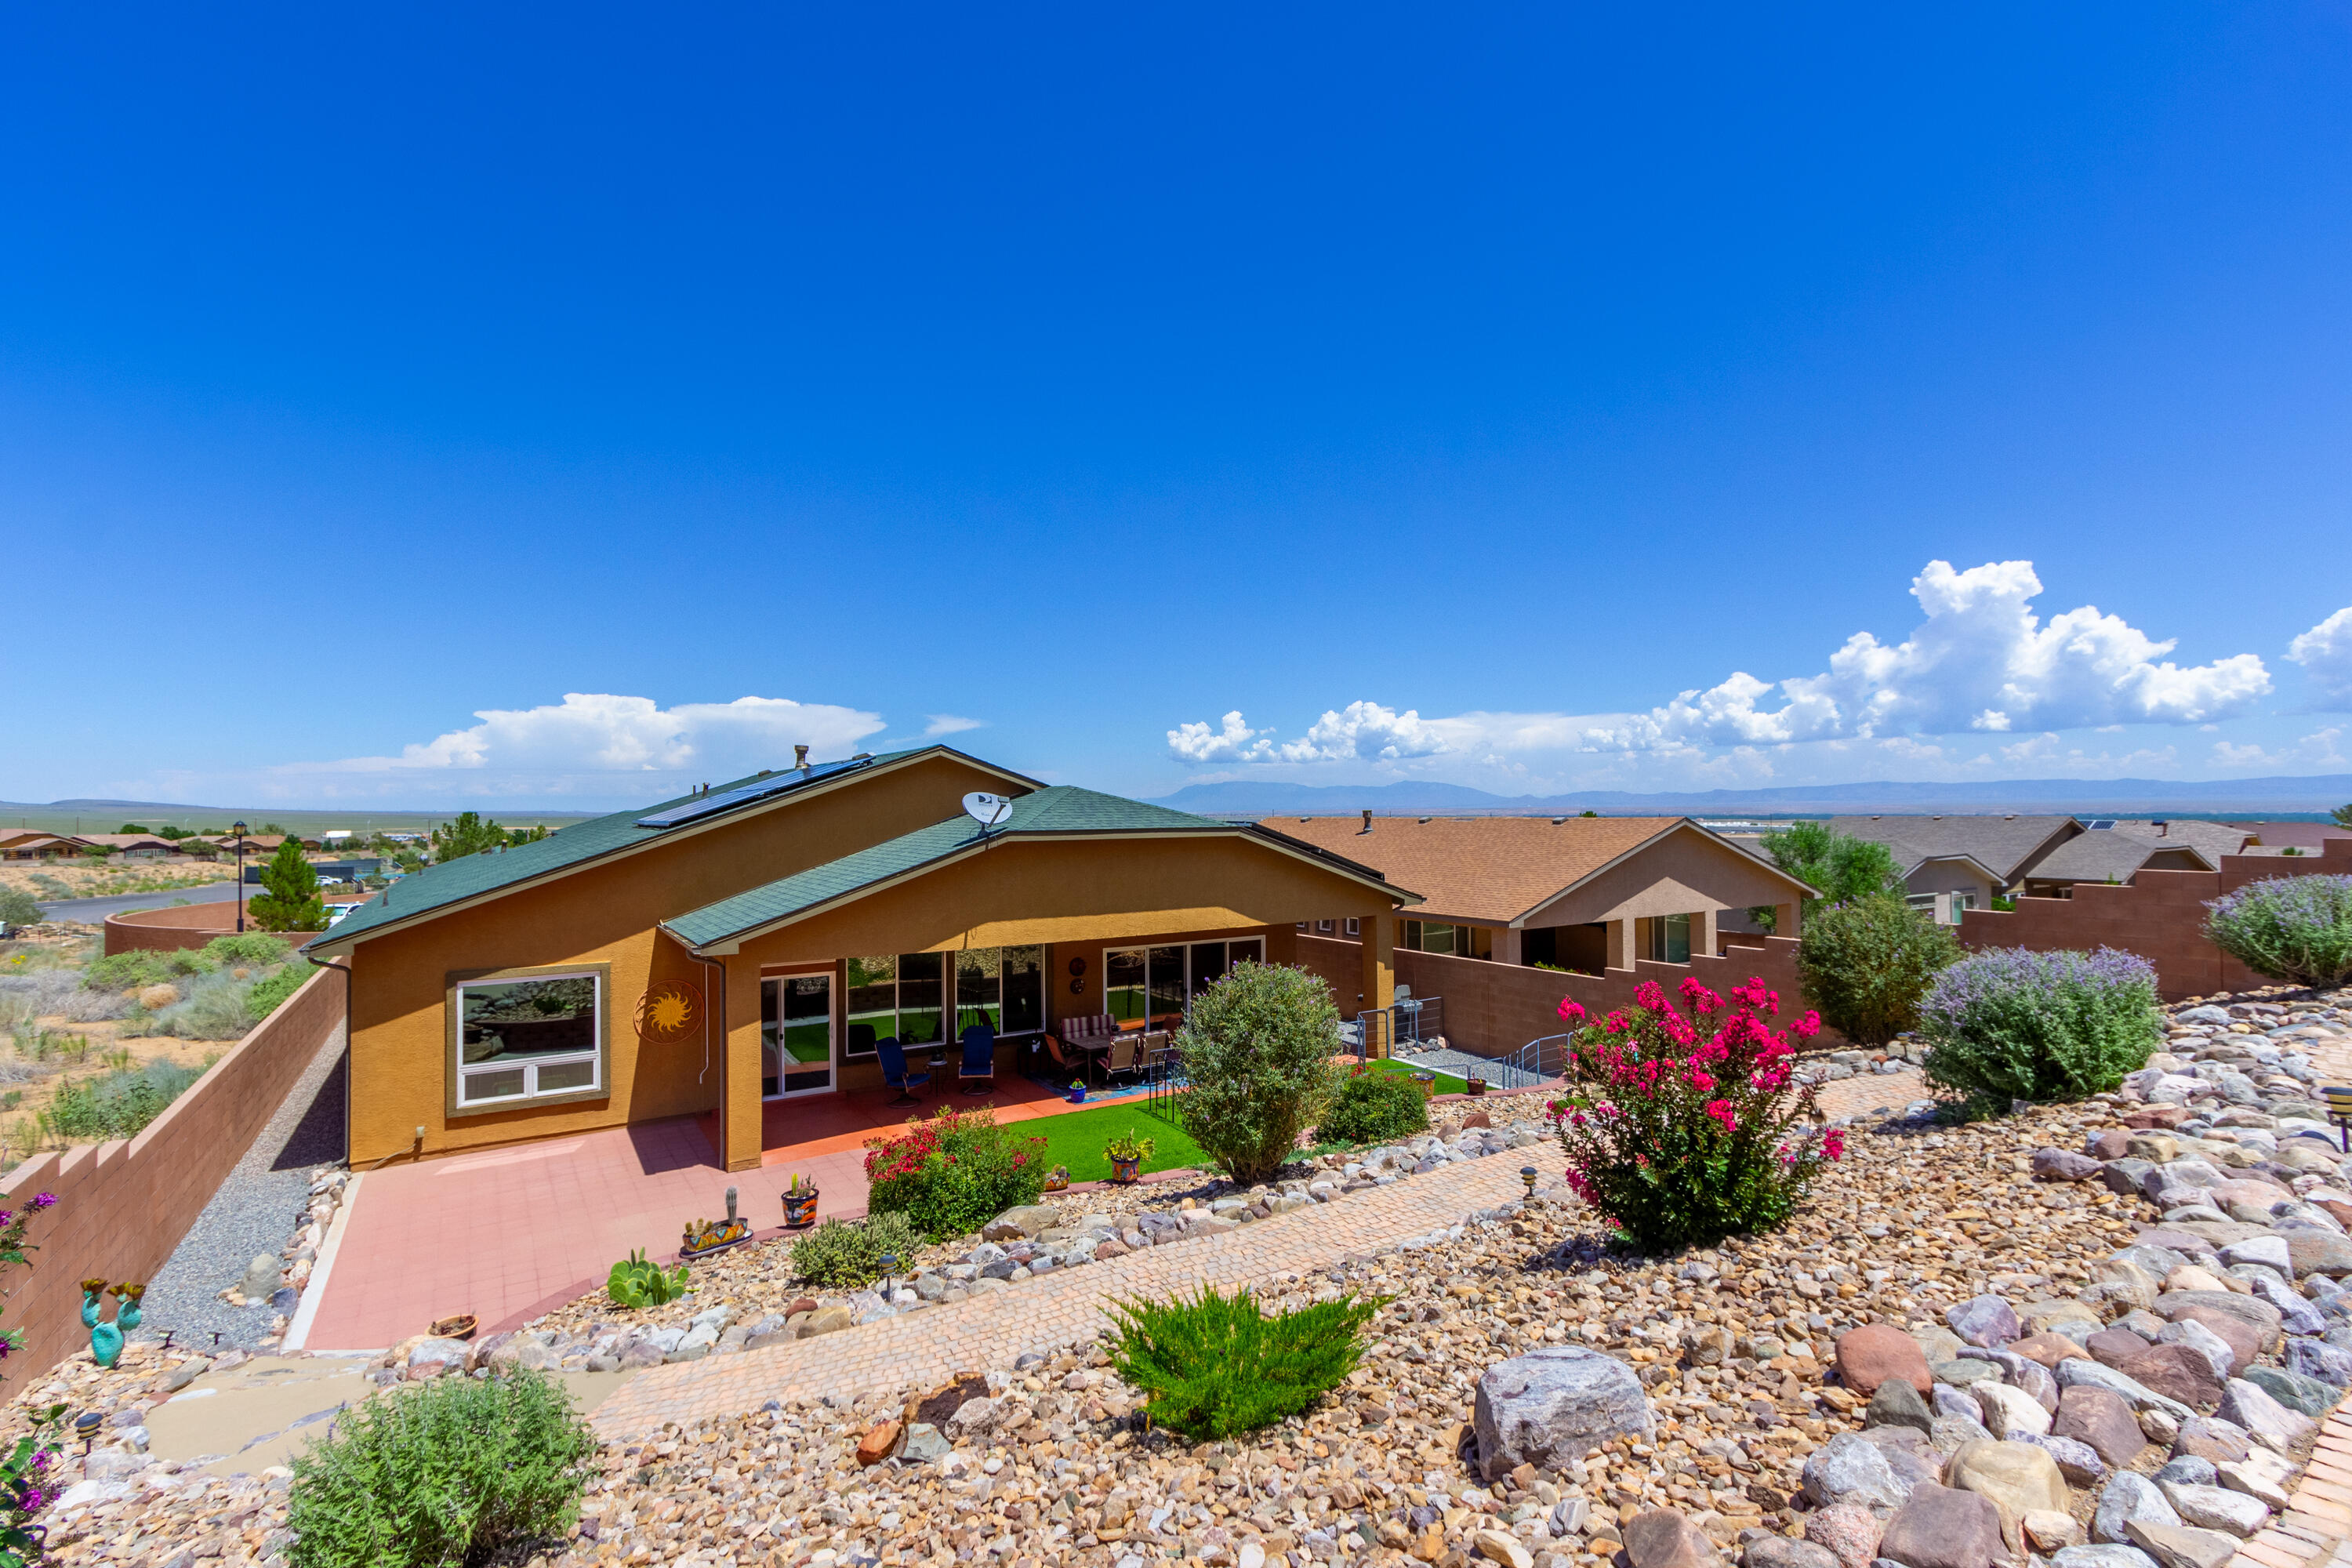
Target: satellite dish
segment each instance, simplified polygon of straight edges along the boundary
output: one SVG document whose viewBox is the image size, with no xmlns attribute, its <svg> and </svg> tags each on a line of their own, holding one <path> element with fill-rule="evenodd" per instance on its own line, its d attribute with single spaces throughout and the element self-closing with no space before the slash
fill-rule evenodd
<svg viewBox="0 0 2352 1568">
<path fill-rule="evenodd" d="M 987 793 L 976 792 L 962 796 L 962 809 L 985 830 L 1001 823 L 1009 813 L 1012 803 L 1008 798 Z"/>
</svg>

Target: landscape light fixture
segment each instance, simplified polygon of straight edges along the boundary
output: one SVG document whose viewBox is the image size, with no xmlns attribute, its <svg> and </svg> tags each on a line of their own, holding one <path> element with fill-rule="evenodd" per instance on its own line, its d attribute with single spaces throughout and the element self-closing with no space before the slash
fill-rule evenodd
<svg viewBox="0 0 2352 1568">
<path fill-rule="evenodd" d="M 104 1415 L 97 1410 L 84 1411 L 76 1417 L 74 1424 L 75 1434 L 84 1442 L 86 1458 L 89 1454 L 94 1445 L 94 1441 L 104 1421 Z"/>
<path fill-rule="evenodd" d="M 240 934 L 246 931 L 243 887 L 244 887 L 245 842 L 247 826 L 243 820 L 233 822 L 232 829 L 236 838 L 236 871 L 235 894 L 236 901 L 236 929 Z"/>
<path fill-rule="evenodd" d="M 2347 1129 L 2352 1129 L 2352 1087 L 2323 1087 L 2323 1093 L 2331 1121 L 2339 1128 L 2339 1145 L 2347 1152 L 2352 1152 L 2352 1138 L 2347 1138 Z"/>
<path fill-rule="evenodd" d="M 1527 1197 L 1531 1200 L 1534 1196 L 1538 1175 L 1537 1168 L 1529 1164 L 1521 1168 L 1519 1174 L 1525 1186 Z"/>
</svg>

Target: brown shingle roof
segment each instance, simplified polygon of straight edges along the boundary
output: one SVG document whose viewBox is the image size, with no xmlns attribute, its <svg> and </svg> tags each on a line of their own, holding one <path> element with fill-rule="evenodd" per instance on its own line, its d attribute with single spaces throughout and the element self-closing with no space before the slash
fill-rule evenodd
<svg viewBox="0 0 2352 1568">
<path fill-rule="evenodd" d="M 1621 857 L 1687 819 L 1673 816 L 1580 818 L 1507 817 L 1376 816 L 1367 835 L 1360 816 L 1300 818 L 1294 816 L 1263 817 L 1264 826 L 1374 868 L 1393 883 L 1420 891 L 1427 900 L 1415 915 L 1507 923 Z"/>
</svg>

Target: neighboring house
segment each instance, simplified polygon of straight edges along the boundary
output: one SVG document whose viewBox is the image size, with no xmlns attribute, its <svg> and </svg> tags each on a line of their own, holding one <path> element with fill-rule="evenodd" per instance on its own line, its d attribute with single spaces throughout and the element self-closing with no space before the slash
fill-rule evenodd
<svg viewBox="0 0 2352 1568">
<path fill-rule="evenodd" d="M 2071 816 L 1948 815 L 1922 816 L 1885 816 L 1834 817 L 1828 824 L 1836 832 L 1885 844 L 1893 851 L 1903 876 L 1908 901 L 1916 908 L 1935 910 L 1937 920 L 1955 924 L 1968 909 L 1990 909 L 1995 896 L 2015 896 L 2035 867 L 2086 830 Z"/>
<path fill-rule="evenodd" d="M 2031 897 L 2068 898 L 2078 883 L 2130 884 L 2142 869 L 2219 871 L 2222 857 L 2241 854 L 2253 836 L 2242 826 L 2201 821 L 2091 818 L 2084 823 L 2084 831 L 2041 858 L 2024 877 L 2022 892 Z"/>
<path fill-rule="evenodd" d="M 1424 902 L 1403 925 L 1398 946 L 1406 950 L 1595 973 L 1632 968 L 1637 960 L 1673 963 L 1717 953 L 1720 916 L 1754 906 L 1775 907 L 1782 936 L 1796 936 L 1806 885 L 1687 817 L 1375 816 L 1367 811 L 1359 817 L 1268 817 L 1261 825 L 1367 866 L 1421 894 Z M 1315 936 L 1347 935 L 1343 923 L 1326 917 L 1306 928 Z"/>
<path fill-rule="evenodd" d="M 12 833 L 0 833 L 0 860 L 21 862 L 50 861 L 79 857 L 89 845 L 88 837 L 27 830 L 17 830 Z"/>
<path fill-rule="evenodd" d="M 2280 854 L 2290 847 L 2306 855 L 2321 855 L 2327 838 L 2352 837 L 2352 828 L 2329 821 L 2309 822 L 2261 821 L 2231 823 L 2226 826 L 2244 830 L 2250 837 L 2242 854 Z"/>
<path fill-rule="evenodd" d="M 349 962 L 349 1154 L 356 1165 L 715 1112 L 719 1152 L 728 1170 L 756 1169 L 766 1147 L 799 1141 L 825 1118 L 821 1097 L 882 1088 L 881 1042 L 905 1043 L 916 1068 L 982 1021 L 996 1031 L 1001 1071 L 1062 1019 L 1118 1014 L 1136 1026 L 1181 1013 L 1191 994 L 1243 961 L 1296 962 L 1297 921 L 1327 915 L 1358 921 L 1362 988 L 1382 1006 L 1391 1001 L 1396 911 L 1418 899 L 1360 863 L 1269 829 L 1035 781 L 939 745 L 767 773 L 643 809 L 579 823 L 530 844 L 463 858 L 406 877 L 307 943 L 309 957 Z M 973 791 L 1013 797 L 1003 822 L 984 831 L 959 805 Z M 953 1060 L 931 1085 L 952 1092 Z"/>
<path fill-rule="evenodd" d="M 86 834 L 79 836 L 85 843 L 108 848 L 119 857 L 140 859 L 157 859 L 179 852 L 173 841 L 153 835 L 112 833 L 109 834 Z"/>
</svg>

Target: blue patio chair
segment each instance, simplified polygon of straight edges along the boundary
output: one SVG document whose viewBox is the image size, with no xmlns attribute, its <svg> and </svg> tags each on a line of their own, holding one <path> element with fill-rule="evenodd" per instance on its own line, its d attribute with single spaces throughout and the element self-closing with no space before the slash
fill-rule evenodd
<svg viewBox="0 0 2352 1568">
<path fill-rule="evenodd" d="M 899 1097 L 887 1103 L 894 1108 L 919 1105 L 920 1101 L 912 1091 L 928 1084 L 931 1076 L 928 1071 L 918 1073 L 911 1072 L 899 1040 L 895 1037 L 886 1037 L 877 1040 L 875 1047 L 883 1068 L 887 1085 L 899 1089 Z"/>
<path fill-rule="evenodd" d="M 959 1072 L 960 1086 L 964 1094 L 990 1094 L 994 1089 L 994 1067 L 995 1032 L 989 1023 L 982 1021 L 965 1026 L 961 1035 L 962 1050 Z"/>
</svg>

